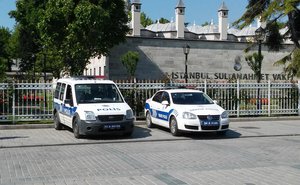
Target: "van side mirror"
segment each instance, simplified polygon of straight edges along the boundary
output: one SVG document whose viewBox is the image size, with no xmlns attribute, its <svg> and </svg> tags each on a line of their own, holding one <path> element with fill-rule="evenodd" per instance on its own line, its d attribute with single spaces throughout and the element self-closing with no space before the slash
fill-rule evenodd
<svg viewBox="0 0 300 185">
<path fill-rule="evenodd" d="M 64 104 L 70 104 L 68 105 L 73 106 L 73 101 L 70 99 L 65 99 L 64 102 Z"/>
<path fill-rule="evenodd" d="M 217 100 L 213 100 L 214 105 L 215 104 L 218 104 L 218 101 Z"/>
</svg>

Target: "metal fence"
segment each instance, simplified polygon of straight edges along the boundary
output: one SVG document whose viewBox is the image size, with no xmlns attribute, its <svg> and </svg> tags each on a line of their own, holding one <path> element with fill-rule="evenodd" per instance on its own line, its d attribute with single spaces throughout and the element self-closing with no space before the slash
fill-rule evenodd
<svg viewBox="0 0 300 185">
<path fill-rule="evenodd" d="M 149 98 L 158 90 L 183 86 L 191 88 L 196 88 L 208 94 L 212 99 L 217 100 L 218 104 L 228 111 L 231 117 L 252 116 L 267 116 L 290 115 L 300 115 L 300 81 L 294 83 L 288 82 L 271 82 L 271 81 L 259 83 L 243 82 L 238 81 L 233 83 L 225 82 L 217 82 L 205 81 L 197 83 L 165 83 L 157 81 L 140 81 L 136 82 L 130 81 L 116 81 L 116 82 L 127 102 L 133 109 L 137 118 L 143 118 L 145 100 Z M 16 83 L 0 83 L 0 122 L 10 122 L 40 120 L 52 120 L 53 96 L 54 86 L 52 82 L 43 82 L 33 83 L 20 82 Z"/>
</svg>

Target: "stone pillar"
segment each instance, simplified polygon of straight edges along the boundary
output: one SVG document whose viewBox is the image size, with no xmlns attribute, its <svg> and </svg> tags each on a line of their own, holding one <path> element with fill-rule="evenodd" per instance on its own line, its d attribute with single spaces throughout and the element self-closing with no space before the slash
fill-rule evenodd
<svg viewBox="0 0 300 185">
<path fill-rule="evenodd" d="M 182 0 L 179 0 L 179 1 L 175 9 L 176 19 L 176 26 L 177 34 L 177 38 L 184 38 L 185 27 L 184 22 L 185 8 L 184 4 Z"/>
<path fill-rule="evenodd" d="M 228 10 L 224 2 L 223 2 L 219 10 L 218 11 L 219 26 L 220 40 L 227 40 L 227 34 L 228 18 Z"/>
<path fill-rule="evenodd" d="M 141 23 L 140 19 L 141 13 L 141 5 L 140 0 L 133 0 L 131 5 L 132 21 L 132 36 L 140 36 L 140 27 Z"/>
</svg>

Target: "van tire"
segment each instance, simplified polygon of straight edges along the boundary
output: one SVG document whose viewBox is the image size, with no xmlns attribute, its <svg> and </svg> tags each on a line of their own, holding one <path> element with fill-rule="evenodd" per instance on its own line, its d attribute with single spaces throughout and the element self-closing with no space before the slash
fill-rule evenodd
<svg viewBox="0 0 300 185">
<path fill-rule="evenodd" d="M 60 121 L 59 117 L 58 112 L 55 112 L 54 117 L 54 128 L 57 130 L 62 130 L 63 127 Z"/>
<path fill-rule="evenodd" d="M 73 124 L 73 133 L 75 138 L 80 139 L 81 137 L 79 130 L 79 119 L 77 118 L 75 118 Z"/>
</svg>

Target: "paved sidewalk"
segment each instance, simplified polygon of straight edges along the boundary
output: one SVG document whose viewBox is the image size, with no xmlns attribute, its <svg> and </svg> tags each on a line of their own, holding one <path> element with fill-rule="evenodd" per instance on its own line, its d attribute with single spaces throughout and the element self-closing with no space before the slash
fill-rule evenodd
<svg viewBox="0 0 300 185">
<path fill-rule="evenodd" d="M 25 129 L 0 129 L 0 147 L 1 148 L 40 146 L 63 145 L 86 144 L 112 143 L 131 142 L 147 142 L 171 140 L 181 140 L 204 139 L 230 139 L 237 138 L 260 137 L 269 137 L 300 136 L 300 120 L 281 120 L 277 121 L 271 120 L 273 121 L 233 121 L 230 125 L 230 129 L 225 136 L 219 136 L 213 133 L 185 134 L 180 137 L 173 137 L 167 129 L 159 128 L 150 129 L 146 128 L 144 122 L 137 122 L 134 133 L 131 137 L 127 138 L 120 136 L 116 136 L 97 138 L 93 138 L 75 139 L 71 130 L 56 131 L 51 125 L 47 128 Z"/>
</svg>

